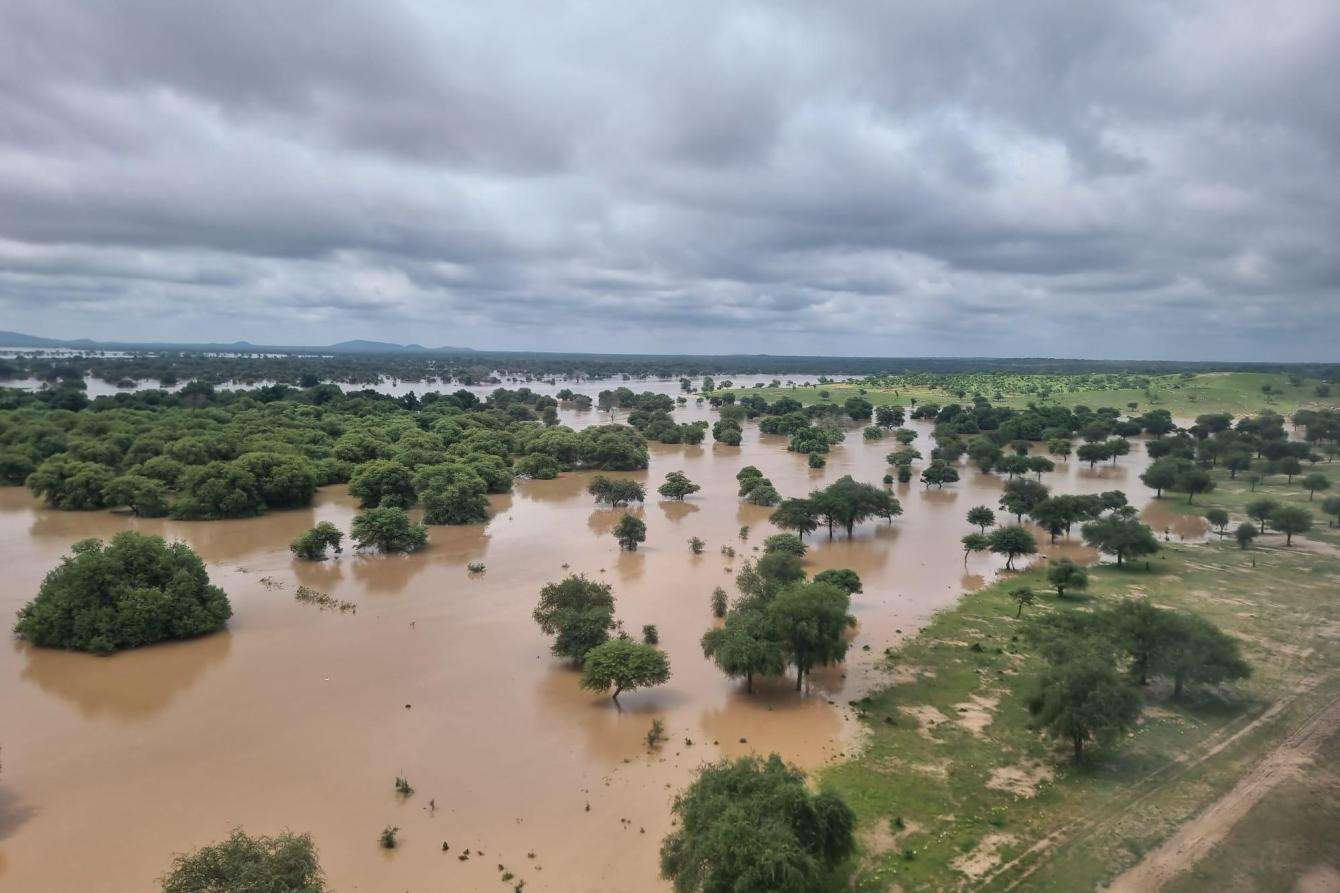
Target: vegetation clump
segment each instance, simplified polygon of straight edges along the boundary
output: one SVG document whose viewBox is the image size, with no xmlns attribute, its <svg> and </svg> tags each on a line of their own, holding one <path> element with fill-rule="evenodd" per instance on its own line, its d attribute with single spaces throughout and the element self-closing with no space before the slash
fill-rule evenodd
<svg viewBox="0 0 1340 893">
<path fill-rule="evenodd" d="M 302 534 L 290 544 L 290 550 L 298 558 L 315 561 L 324 559 L 329 548 L 337 554 L 342 552 L 343 534 L 333 523 L 323 521 Z"/>
<path fill-rule="evenodd" d="M 591 649 L 607 640 L 610 632 L 615 626 L 612 587 L 579 575 L 572 575 L 557 583 L 550 583 L 542 588 L 539 602 L 533 612 L 533 617 L 544 633 L 556 637 L 550 651 L 555 655 L 580 663 Z"/>
<path fill-rule="evenodd" d="M 411 522 L 406 512 L 399 507 L 380 507 L 367 510 L 355 516 L 351 530 L 351 535 L 358 548 L 375 550 L 387 553 L 419 551 L 426 546 L 428 537 L 426 529 L 423 524 Z"/>
<path fill-rule="evenodd" d="M 669 660 L 665 653 L 647 644 L 636 642 L 628 638 L 616 637 L 593 647 L 584 656 L 581 688 L 602 693 L 613 689 L 612 698 L 617 704 L 620 693 L 666 683 L 670 675 Z"/>
<path fill-rule="evenodd" d="M 117 534 L 107 543 L 93 538 L 74 543 L 71 554 L 47 575 L 36 597 L 20 609 L 14 632 L 34 645 L 106 654 L 167 640 L 190 638 L 222 630 L 232 612 L 225 592 L 210 583 L 203 562 L 186 544 L 128 531 Z"/>
<path fill-rule="evenodd" d="M 159 881 L 162 893 L 300 893 L 326 893 L 325 881 L 311 836 L 286 831 L 272 837 L 263 836 L 253 837 L 236 828 L 226 840 L 174 858 L 171 868 Z"/>
</svg>

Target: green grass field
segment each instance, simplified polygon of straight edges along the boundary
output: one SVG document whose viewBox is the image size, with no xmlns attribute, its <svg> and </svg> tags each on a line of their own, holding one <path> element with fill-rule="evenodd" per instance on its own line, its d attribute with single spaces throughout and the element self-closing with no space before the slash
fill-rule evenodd
<svg viewBox="0 0 1340 893">
<path fill-rule="evenodd" d="M 1340 463 L 1323 462 L 1304 466 L 1305 474 L 1316 472 L 1323 474 L 1331 481 L 1330 489 L 1318 492 L 1310 500 L 1309 493 L 1301 484 L 1303 475 L 1295 476 L 1291 482 L 1283 475 L 1270 475 L 1254 486 L 1241 473 L 1235 480 L 1221 468 L 1210 469 L 1215 483 L 1215 490 L 1195 496 L 1194 502 L 1189 502 L 1185 495 L 1165 494 L 1164 501 L 1167 506 L 1182 513 L 1201 515 L 1210 508 L 1221 508 L 1228 512 L 1232 520 L 1228 528 L 1230 532 L 1241 522 L 1249 520 L 1245 513 L 1245 506 L 1254 499 L 1268 497 L 1284 504 L 1305 507 L 1314 514 L 1314 526 L 1308 535 L 1309 539 L 1340 546 L 1340 527 L 1332 526 L 1337 518 L 1322 515 L 1322 504 L 1325 497 L 1340 495 Z M 1266 533 L 1259 543 L 1283 543 L 1284 537 L 1271 531 Z"/>
<path fill-rule="evenodd" d="M 1237 415 L 1252 414 L 1268 409 L 1287 416 L 1301 407 L 1319 408 L 1336 405 L 1336 397 L 1317 397 L 1318 379 L 1305 379 L 1295 386 L 1284 374 L 1228 372 L 1155 376 L 1081 376 L 990 373 L 944 377 L 944 386 L 928 386 L 925 376 L 908 376 L 885 379 L 883 388 L 855 382 L 827 384 L 823 386 L 732 389 L 737 395 L 758 394 L 771 401 L 787 395 L 807 404 L 827 399 L 840 404 L 850 396 L 862 395 L 876 405 L 899 404 L 910 407 L 914 397 L 918 403 L 945 403 L 968 399 L 979 393 L 994 403 L 1022 408 L 1031 402 L 1049 402 L 1064 405 L 1112 406 L 1127 412 L 1133 402 L 1138 413 L 1153 408 L 1166 409 L 1179 419 L 1206 413 L 1226 411 Z M 1132 379 L 1147 382 L 1146 386 L 1129 386 Z"/>
<path fill-rule="evenodd" d="M 1204 693 L 1177 703 L 1157 688 L 1150 692 L 1143 721 L 1128 739 L 1076 769 L 1064 751 L 1030 731 L 1025 704 L 1041 664 L 1014 639 L 1020 626 L 1007 591 L 1022 583 L 1044 588 L 1040 572 L 1027 572 L 965 596 L 889 659 L 893 683 L 861 705 L 869 735 L 860 758 L 825 769 L 820 780 L 835 787 L 858 813 L 864 853 L 852 881 L 858 890 L 975 888 L 1002 889 L 1027 876 L 1029 890 L 1089 890 L 1128 867 L 1233 785 L 1237 778 L 1304 716 L 1340 693 L 1340 593 L 1335 585 L 1340 559 L 1271 545 L 1244 553 L 1231 543 L 1170 544 L 1144 569 L 1095 568 L 1089 596 L 1060 600 L 1047 593 L 1028 612 L 1085 610 L 1101 602 L 1142 594 L 1159 605 L 1193 609 L 1242 639 L 1255 676 L 1222 695 Z M 1313 817 L 1319 823 L 1340 821 L 1339 811 Z"/>
</svg>

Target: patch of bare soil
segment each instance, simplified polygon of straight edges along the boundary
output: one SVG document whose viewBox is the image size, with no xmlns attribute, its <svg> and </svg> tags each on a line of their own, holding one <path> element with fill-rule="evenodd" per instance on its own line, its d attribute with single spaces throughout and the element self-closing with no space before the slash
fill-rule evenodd
<svg viewBox="0 0 1340 893">
<path fill-rule="evenodd" d="M 1035 761 L 994 769 L 985 784 L 987 788 L 1010 792 L 1019 797 L 1030 798 L 1036 795 L 1038 786 L 1054 777 L 1053 769 L 1043 763 Z"/>
<path fill-rule="evenodd" d="M 972 694 L 969 701 L 954 705 L 957 715 L 954 721 L 975 736 L 983 737 L 986 729 L 994 719 L 994 711 L 999 702 L 999 698 L 980 694 Z"/>
<path fill-rule="evenodd" d="M 971 880 L 977 880 L 1001 862 L 1000 848 L 1015 842 L 1016 838 L 1011 834 L 998 833 L 988 835 L 982 839 L 973 851 L 954 860 L 950 865 Z"/>
<path fill-rule="evenodd" d="M 1120 876 L 1106 889 L 1112 893 L 1145 893 L 1160 889 L 1170 880 L 1205 856 L 1266 794 L 1286 779 L 1296 776 L 1312 759 L 1321 743 L 1340 726 L 1340 698 L 1336 698 L 1316 714 L 1255 766 L 1226 794 L 1184 825 L 1163 845 L 1147 854 L 1138 864 Z"/>
<path fill-rule="evenodd" d="M 919 705 L 915 706 L 900 706 L 900 710 L 909 714 L 918 722 L 918 733 L 928 740 L 939 742 L 941 741 L 931 733 L 935 726 L 949 722 L 949 718 L 935 707 L 930 705 Z"/>
<path fill-rule="evenodd" d="M 1319 864 L 1309 868 L 1295 883 L 1292 888 L 1292 893 L 1340 893 L 1340 870 L 1328 864 Z"/>
</svg>

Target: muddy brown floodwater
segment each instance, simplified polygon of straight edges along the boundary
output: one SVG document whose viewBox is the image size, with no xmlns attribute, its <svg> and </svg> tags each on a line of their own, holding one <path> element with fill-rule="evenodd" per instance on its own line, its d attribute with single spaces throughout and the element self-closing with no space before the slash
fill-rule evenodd
<svg viewBox="0 0 1340 893">
<path fill-rule="evenodd" d="M 0 550 L 5 562 L 0 614 L 10 619 L 75 540 L 130 529 L 183 539 L 199 551 L 236 612 L 226 633 L 104 658 L 31 648 L 12 639 L 0 646 L 0 889 L 144 892 L 177 853 L 220 839 L 235 825 L 260 834 L 287 828 L 312 832 L 333 888 L 342 891 L 494 889 L 504 866 L 533 891 L 656 889 L 658 844 L 668 829 L 670 801 L 701 763 L 727 755 L 774 752 L 811 769 L 859 745 L 847 704 L 882 680 L 874 664 L 881 652 L 1001 567 L 991 555 L 963 560 L 964 512 L 978 503 L 995 507 L 1002 480 L 965 467 L 962 482 L 937 491 L 898 485 L 903 517 L 860 526 L 852 539 L 812 535 L 809 568 L 850 567 L 861 575 L 865 591 L 853 600 L 859 627 L 846 665 L 816 673 L 804 695 L 784 679 L 766 683 L 751 697 L 703 658 L 698 639 L 712 623 L 708 597 L 716 585 L 734 593 L 732 572 L 770 532 L 769 510 L 745 505 L 736 496 L 735 472 L 754 463 L 787 495 L 800 495 L 846 474 L 878 483 L 893 441 L 865 443 L 856 427 L 820 472 L 750 423 L 741 448 L 652 445 L 650 470 L 630 475 L 648 483 L 646 546 L 621 554 L 609 532 L 619 512 L 593 507 L 582 472 L 518 485 L 512 494 L 495 497 L 487 525 L 431 528 L 430 548 L 414 556 L 346 556 L 319 564 L 295 563 L 285 546 L 297 533 L 324 519 L 347 530 L 356 508 L 342 487 L 324 488 L 313 508 L 230 522 L 177 523 L 104 512 L 74 513 L 45 510 L 19 488 L 0 488 Z M 577 672 L 553 659 L 530 615 L 542 584 L 576 571 L 613 584 L 619 617 L 632 634 L 654 622 L 673 667 L 669 685 L 622 696 L 623 707 L 579 689 Z M 1150 494 L 1135 478 L 1146 460 L 1138 448 L 1114 466 L 1065 462 L 1044 479 L 1058 493 L 1123 489 L 1140 505 Z M 656 501 L 653 487 L 678 468 L 704 488 L 683 504 Z M 301 584 L 357 604 L 357 614 L 323 612 L 292 599 Z M 653 753 L 642 741 L 653 717 L 664 720 L 670 739 Z M 376 837 L 387 824 L 401 827 L 399 849 L 381 850 Z M 1174 536 L 1204 533 L 1160 516 L 1150 522 Z M 402 800 L 392 788 L 396 775 L 408 777 L 416 793 Z M 709 543 L 705 555 L 693 557 L 685 543 L 693 535 Z M 603 418 L 564 412 L 564 421 L 580 426 Z M 676 413 L 684 420 L 709 416 L 692 403 Z M 465 564 L 477 561 L 488 571 L 471 577 Z M 1056 547 L 1072 554 L 1084 550 L 1073 541 Z M 925 450 L 930 426 L 917 423 Z"/>
</svg>

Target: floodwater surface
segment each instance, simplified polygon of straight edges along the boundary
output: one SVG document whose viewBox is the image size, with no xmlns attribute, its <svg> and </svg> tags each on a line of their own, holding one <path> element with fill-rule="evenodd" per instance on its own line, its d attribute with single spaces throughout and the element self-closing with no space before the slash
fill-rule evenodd
<svg viewBox="0 0 1340 893">
<path fill-rule="evenodd" d="M 670 803 L 700 764 L 726 756 L 774 751 L 808 769 L 859 747 L 859 731 L 846 705 L 886 678 L 874 665 L 883 651 L 1001 568 L 994 555 L 962 557 L 968 508 L 996 504 L 1003 481 L 963 466 L 963 481 L 940 490 L 895 485 L 905 513 L 892 523 L 866 523 L 850 538 L 811 534 L 807 568 L 852 567 L 865 583 L 852 605 L 859 622 L 847 663 L 815 673 L 804 693 L 789 679 L 766 680 L 750 695 L 703 658 L 698 639 L 713 623 L 708 598 L 717 585 L 734 595 L 733 574 L 773 529 L 766 510 L 737 499 L 735 472 L 756 464 L 785 495 L 802 495 L 845 474 L 878 484 L 893 440 L 865 443 L 856 427 L 819 472 L 750 423 L 743 447 L 651 445 L 651 469 L 627 475 L 647 483 L 647 543 L 635 553 L 621 553 L 610 531 L 622 511 L 594 507 L 583 472 L 518 485 L 512 494 L 492 497 L 493 516 L 486 525 L 430 528 L 430 547 L 415 556 L 352 555 L 316 564 L 293 561 L 286 544 L 321 519 L 348 529 L 357 508 L 342 487 L 323 488 L 313 508 L 236 521 L 187 523 L 45 509 L 18 488 L 0 488 L 1 615 L 10 619 L 75 540 L 133 529 L 188 541 L 232 600 L 234 616 L 226 633 L 104 658 L 32 648 L 13 640 L 0 646 L 0 889 L 144 892 L 179 853 L 218 840 L 236 826 L 258 835 L 288 828 L 313 834 L 332 887 L 341 891 L 502 889 L 500 864 L 533 891 L 656 889 L 658 843 L 670 828 Z M 668 685 L 612 699 L 580 690 L 577 671 L 553 658 L 531 615 L 541 586 L 576 572 L 613 584 L 618 617 L 633 636 L 654 623 L 673 670 Z M 1123 489 L 1141 506 L 1150 494 L 1136 477 L 1147 460 L 1139 447 L 1115 464 L 1062 463 L 1043 480 L 1059 493 Z M 671 470 L 682 470 L 704 489 L 683 503 L 659 501 L 653 489 Z M 357 604 L 357 613 L 324 612 L 292 598 L 300 584 Z M 643 741 L 652 719 L 663 719 L 669 739 L 654 751 Z M 377 837 L 388 824 L 400 828 L 398 849 L 381 850 Z M 1204 533 L 1160 517 L 1151 523 L 1174 536 Z M 580 426 L 608 416 L 564 411 L 564 422 Z M 395 776 L 406 776 L 416 791 L 406 799 L 392 789 Z M 682 421 L 710 416 L 693 403 L 675 412 Z M 692 535 L 708 542 L 705 555 L 690 555 Z M 1093 558 L 1071 540 L 1054 548 Z M 924 453 L 931 428 L 915 422 Z M 484 574 L 468 574 L 469 562 L 485 563 Z"/>
</svg>

